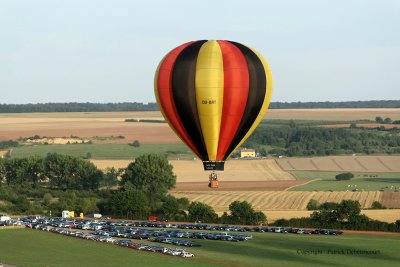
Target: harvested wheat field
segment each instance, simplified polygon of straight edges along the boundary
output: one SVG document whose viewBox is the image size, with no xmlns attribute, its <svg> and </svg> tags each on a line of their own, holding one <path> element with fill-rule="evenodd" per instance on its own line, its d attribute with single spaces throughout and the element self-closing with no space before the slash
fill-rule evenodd
<svg viewBox="0 0 400 267">
<path fill-rule="evenodd" d="M 126 168 L 132 161 L 133 160 L 106 160 L 90 159 L 90 161 L 94 164 L 100 169 L 104 171 L 105 170 L 108 168 L 114 167 L 116 169 L 122 168 Z"/>
<path fill-rule="evenodd" d="M 125 122 L 126 119 L 150 119 L 159 120 L 163 118 L 160 112 L 156 111 L 151 111 L 147 112 L 78 112 L 36 113 L 10 113 L 0 114 L 0 140 L 16 139 L 20 137 L 29 137 L 35 135 L 51 137 L 63 137 L 72 135 L 87 138 L 95 136 L 117 136 L 121 135 L 127 137 L 124 139 L 108 140 L 104 141 L 96 140 L 93 142 L 104 143 L 127 143 L 137 140 L 145 144 L 164 143 L 169 144 L 181 142 L 169 128 L 166 123 L 141 123 Z M 270 119 L 281 119 L 320 120 L 348 120 L 375 119 L 376 116 L 389 117 L 395 120 L 400 119 L 400 109 L 274 109 L 269 110 L 265 118 Z"/>
<path fill-rule="evenodd" d="M 312 199 L 316 199 L 319 203 L 330 202 L 336 202 L 338 203 L 345 199 L 358 200 L 360 203 L 362 208 L 370 208 L 373 201 L 380 201 L 381 197 L 381 192 L 377 191 L 363 192 L 317 192 L 295 191 L 219 191 L 204 192 L 198 191 L 173 191 L 170 193 L 176 197 L 185 197 L 192 201 L 198 201 L 210 205 L 218 212 L 229 211 L 228 207 L 230 203 L 236 200 L 249 202 L 256 210 L 306 210 L 307 203 Z"/>
<path fill-rule="evenodd" d="M 382 192 L 380 201 L 382 205 L 388 208 L 396 208 L 400 207 L 400 192 Z"/>
<path fill-rule="evenodd" d="M 62 137 L 77 136 L 81 138 L 89 138 L 95 143 L 106 143 L 121 144 L 130 143 L 134 140 L 138 140 L 144 144 L 177 144 L 182 142 L 179 139 L 169 127 L 167 123 L 124 122 L 130 118 L 129 113 L 124 117 L 67 117 L 61 116 L 60 118 L 52 117 L 25 117 L 21 115 L 21 117 L 8 117 L 0 116 L 0 140 L 5 140 L 16 139 L 20 137 L 30 137 L 35 135 L 51 137 Z M 117 138 L 113 139 L 100 140 L 94 137 L 111 137 L 124 136 L 124 139 Z"/>
<path fill-rule="evenodd" d="M 277 162 L 282 169 L 286 171 L 298 170 L 317 171 L 344 171 L 367 172 L 400 172 L 400 156 L 329 156 L 327 157 L 319 157 L 297 158 L 287 158 L 277 159 Z"/>
<path fill-rule="evenodd" d="M 393 120 L 397 120 L 400 119 L 400 109 L 396 108 L 373 108 L 369 109 L 365 108 L 336 108 L 334 109 L 269 109 L 265 117 L 265 118 L 270 119 L 279 119 L 288 120 L 292 119 L 297 120 L 316 120 L 335 121 L 358 120 L 366 120 L 364 119 L 374 120 L 378 116 L 385 117 L 383 118 L 389 117 Z"/>
<path fill-rule="evenodd" d="M 303 210 L 267 210 L 263 212 L 265 212 L 267 216 L 269 224 L 279 219 L 289 219 L 294 218 L 309 217 L 313 211 Z M 386 209 L 382 210 L 362 210 L 361 213 L 364 214 L 372 219 L 386 222 L 391 223 L 395 222 L 400 219 L 400 209 Z"/>
<path fill-rule="evenodd" d="M 264 159 L 262 160 L 228 160 L 225 164 L 225 172 L 218 173 L 219 181 L 270 181 L 291 180 L 295 180 L 294 176 L 287 172 L 282 170 L 274 159 Z M 199 182 L 206 183 L 208 182 L 208 178 L 209 172 L 204 171 L 202 162 L 199 160 L 171 160 L 169 161 L 173 166 L 173 170 L 177 177 L 177 183 Z M 104 170 L 109 167 L 120 168 L 126 167 L 131 161 L 127 160 L 91 160 L 95 165 Z"/>
</svg>

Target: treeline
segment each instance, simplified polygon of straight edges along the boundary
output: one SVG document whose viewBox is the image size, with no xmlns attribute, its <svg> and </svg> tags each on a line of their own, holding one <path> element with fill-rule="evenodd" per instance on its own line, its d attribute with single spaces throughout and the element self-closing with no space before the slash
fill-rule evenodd
<svg viewBox="0 0 400 267">
<path fill-rule="evenodd" d="M 4 149 L 14 147 L 16 147 L 20 144 L 17 141 L 9 140 L 5 141 L 0 141 L 0 149 Z"/>
<path fill-rule="evenodd" d="M 398 220 L 394 223 L 389 223 L 371 219 L 365 215 L 361 214 L 361 206 L 359 202 L 355 200 L 343 200 L 340 204 L 332 203 L 319 206 L 319 210 L 312 213 L 310 217 L 297 218 L 293 218 L 289 220 L 283 219 L 277 220 L 275 223 L 276 226 L 289 227 L 314 228 L 344 229 L 353 230 L 364 230 L 400 232 L 400 220 Z"/>
<path fill-rule="evenodd" d="M 262 124 L 259 126 L 244 144 L 243 147 L 254 148 L 262 154 L 274 154 L 290 156 L 317 156 L 360 153 L 368 154 L 379 153 L 396 154 L 400 153 L 400 137 L 397 133 L 400 131 L 397 129 L 383 132 L 382 131 L 357 129 L 339 128 L 303 127 L 298 127 L 293 122 L 289 125 L 283 125 L 279 127 Z M 269 146 L 273 148 L 267 150 L 264 146 Z"/>
<path fill-rule="evenodd" d="M 68 189 L 85 190 L 93 190 L 98 188 L 104 175 L 94 164 L 76 157 L 53 153 L 49 153 L 46 157 L 32 156 L 25 158 L 0 159 L 0 181 L 8 185 L 19 185 L 24 184 L 32 187 L 36 187 L 44 184 L 49 187 L 64 190 Z"/>
<path fill-rule="evenodd" d="M 156 103 L 146 103 L 148 104 L 134 102 L 114 103 L 83 103 L 71 102 L 69 103 L 48 103 L 26 104 L 0 104 L 0 113 L 20 113 L 43 112 L 117 112 L 140 111 L 157 111 L 158 107 Z"/>
<path fill-rule="evenodd" d="M 369 101 L 354 101 L 332 102 L 328 101 L 322 102 L 272 102 L 269 108 L 274 109 L 303 109 L 308 108 L 306 109 L 319 108 L 400 108 L 400 100 L 373 100 Z"/>
<path fill-rule="evenodd" d="M 135 102 L 111 103 L 88 103 L 90 102 L 83 103 L 71 102 L 69 103 L 48 103 L 26 104 L 0 104 L 0 113 L 19 113 L 42 112 L 114 112 L 137 111 L 155 111 L 159 110 L 157 104 L 151 102 L 146 104 Z M 288 109 L 321 108 L 400 108 L 400 100 L 374 100 L 370 101 L 357 101 L 335 102 L 272 102 L 269 107 L 271 109 Z"/>
</svg>

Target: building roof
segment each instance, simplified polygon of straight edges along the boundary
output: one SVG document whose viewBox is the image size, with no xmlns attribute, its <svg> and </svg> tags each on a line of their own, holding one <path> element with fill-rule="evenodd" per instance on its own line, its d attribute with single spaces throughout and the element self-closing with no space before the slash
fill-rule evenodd
<svg viewBox="0 0 400 267">
<path fill-rule="evenodd" d="M 244 148 L 246 149 L 242 149 L 241 152 L 255 152 L 255 149 L 248 149 Z"/>
</svg>

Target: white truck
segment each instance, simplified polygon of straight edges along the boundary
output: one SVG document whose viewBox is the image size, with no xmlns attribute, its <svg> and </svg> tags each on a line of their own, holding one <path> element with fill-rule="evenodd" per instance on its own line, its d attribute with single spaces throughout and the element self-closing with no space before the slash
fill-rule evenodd
<svg viewBox="0 0 400 267">
<path fill-rule="evenodd" d="M 11 219 L 8 215 L 2 214 L 0 214 L 0 221 L 4 222 L 7 221 L 11 220 Z"/>
</svg>

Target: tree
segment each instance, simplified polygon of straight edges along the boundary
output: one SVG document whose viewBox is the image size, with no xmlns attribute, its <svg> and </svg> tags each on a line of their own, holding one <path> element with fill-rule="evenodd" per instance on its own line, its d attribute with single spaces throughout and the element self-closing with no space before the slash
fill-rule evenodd
<svg viewBox="0 0 400 267">
<path fill-rule="evenodd" d="M 383 123 L 387 124 L 391 124 L 392 123 L 392 119 L 388 117 L 384 119 Z"/>
<path fill-rule="evenodd" d="M 266 223 L 267 217 L 266 219 L 266 215 L 262 212 L 255 212 L 251 204 L 246 201 L 241 202 L 239 201 L 234 201 L 229 205 L 230 213 L 231 213 L 230 218 L 231 223 L 247 224 L 248 225 L 261 224 Z"/>
<path fill-rule="evenodd" d="M 353 218 L 360 215 L 361 210 L 361 206 L 359 202 L 355 200 L 343 200 L 339 205 L 337 209 L 338 219 L 341 221 L 349 221 Z"/>
<path fill-rule="evenodd" d="M 131 145 L 131 146 L 136 147 L 140 147 L 140 142 L 138 140 L 134 140 Z"/>
<path fill-rule="evenodd" d="M 1 187 L 1 183 L 6 180 L 6 171 L 5 160 L 1 158 L 0 159 L 0 185 Z"/>
<path fill-rule="evenodd" d="M 113 167 L 109 168 L 107 168 L 100 182 L 100 186 L 104 186 L 109 188 L 113 186 L 118 185 L 118 176 L 119 178 L 122 172 L 122 169 L 118 169 L 118 170 Z"/>
<path fill-rule="evenodd" d="M 170 195 L 167 195 L 163 200 L 162 207 L 161 205 L 160 211 L 163 216 L 167 219 L 170 220 L 174 219 L 177 215 L 181 214 L 181 210 L 179 208 L 179 204 L 178 200 L 174 197 Z"/>
<path fill-rule="evenodd" d="M 325 228 L 325 227 L 329 228 L 333 228 L 335 224 L 336 224 L 338 219 L 338 215 L 336 211 L 334 209 L 333 211 L 329 210 L 319 210 L 321 211 L 316 211 L 311 214 L 310 216 L 311 220 L 315 222 L 319 227 L 321 227 Z"/>
<path fill-rule="evenodd" d="M 253 218 L 254 216 L 253 222 L 250 224 L 255 224 L 259 225 L 263 224 L 267 224 L 267 217 L 263 212 L 259 211 L 260 212 L 255 212 Z"/>
<path fill-rule="evenodd" d="M 110 204 L 110 209 L 116 216 L 125 218 L 130 219 L 144 219 L 148 215 L 149 209 L 149 204 L 146 196 L 144 192 L 137 190 L 129 188 L 128 190 L 118 191 L 111 199 Z"/>
<path fill-rule="evenodd" d="M 335 210 L 337 209 L 339 204 L 334 202 L 326 202 L 319 205 L 319 210 L 331 210 L 329 211 Z"/>
<path fill-rule="evenodd" d="M 381 202 L 375 201 L 374 201 L 371 206 L 371 209 L 385 209 L 387 208 L 380 203 Z"/>
<path fill-rule="evenodd" d="M 307 206 L 307 210 L 318 210 L 319 208 L 319 204 L 317 200 L 313 199 L 312 199 L 308 202 Z"/>
<path fill-rule="evenodd" d="M 354 174 L 353 174 L 349 172 L 345 173 L 342 173 L 335 176 L 336 180 L 349 180 L 354 177 Z"/>
<path fill-rule="evenodd" d="M 150 201 L 150 205 L 154 208 L 156 204 L 156 199 L 159 199 L 167 193 L 169 189 L 173 188 L 176 183 L 176 177 L 172 171 L 173 167 L 169 163 L 165 157 L 155 154 L 148 154 L 140 156 L 133 162 L 129 164 L 122 176 L 122 184 L 124 185 L 129 182 L 133 185 L 134 188 L 143 192 L 147 195 Z"/>
<path fill-rule="evenodd" d="M 189 220 L 193 221 L 210 222 L 216 222 L 218 217 L 218 215 L 217 215 L 212 207 L 206 204 L 204 204 L 200 202 L 192 202 L 189 207 L 188 210 L 189 216 Z"/>
<path fill-rule="evenodd" d="M 251 224 L 251 222 L 254 216 L 254 212 L 255 212 L 251 205 L 251 204 L 246 201 L 241 202 L 239 201 L 234 201 L 229 205 L 229 209 L 231 213 L 231 217 L 232 223 L 247 224 Z"/>
<path fill-rule="evenodd" d="M 43 197 L 43 201 L 44 205 L 49 206 L 50 206 L 51 202 L 52 202 L 53 198 L 52 194 L 48 192 L 49 193 L 45 193 Z"/>
<path fill-rule="evenodd" d="M 79 208 L 78 209 L 84 213 L 95 213 L 99 212 L 99 210 L 97 206 L 98 199 L 96 198 L 84 198 L 80 201 L 79 206 Z"/>
<path fill-rule="evenodd" d="M 382 117 L 378 116 L 375 118 L 375 121 L 378 123 L 383 123 L 384 122 Z"/>
<path fill-rule="evenodd" d="M 94 164 L 88 161 L 83 160 L 79 158 L 55 153 L 49 153 L 45 158 L 43 163 L 44 167 L 44 174 L 49 180 L 50 185 L 57 188 L 64 189 L 97 189 L 103 174 Z"/>
</svg>

